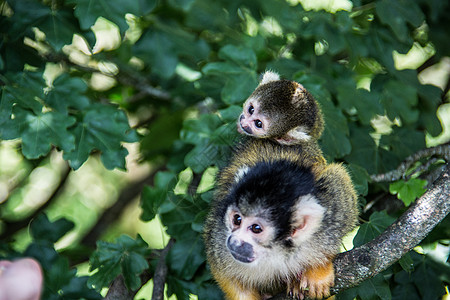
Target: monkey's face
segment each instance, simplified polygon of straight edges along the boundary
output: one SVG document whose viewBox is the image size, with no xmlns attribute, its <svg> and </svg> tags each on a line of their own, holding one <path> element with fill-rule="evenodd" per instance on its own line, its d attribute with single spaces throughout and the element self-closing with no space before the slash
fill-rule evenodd
<svg viewBox="0 0 450 300">
<path fill-rule="evenodd" d="M 238 120 L 238 131 L 243 134 L 256 137 L 264 137 L 268 136 L 270 120 L 265 114 L 263 114 L 260 108 L 259 102 L 255 99 L 250 98 L 245 102 L 243 107 L 243 111 Z"/>
<path fill-rule="evenodd" d="M 227 248 L 233 257 L 238 261 L 244 263 L 257 263 L 260 258 L 265 256 L 265 249 L 272 241 L 274 234 L 273 226 L 264 218 L 256 216 L 245 216 L 238 208 L 230 207 L 227 212 L 225 221 L 230 233 L 226 241 Z"/>
</svg>

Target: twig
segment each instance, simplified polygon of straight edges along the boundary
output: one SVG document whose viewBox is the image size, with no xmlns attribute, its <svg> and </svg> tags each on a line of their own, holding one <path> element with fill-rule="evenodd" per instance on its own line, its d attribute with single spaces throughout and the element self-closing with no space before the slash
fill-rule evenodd
<svg viewBox="0 0 450 300">
<path fill-rule="evenodd" d="M 159 260 L 154 273 L 153 280 L 153 285 L 154 283 L 152 297 L 151 299 L 156 300 L 164 300 L 164 293 L 166 278 L 168 272 L 168 268 L 165 260 L 168 253 L 174 243 L 174 239 L 171 238 L 166 246 L 160 253 Z"/>
<path fill-rule="evenodd" d="M 118 199 L 112 206 L 105 210 L 101 216 L 97 221 L 96 225 L 88 232 L 80 243 L 87 247 L 94 248 L 97 241 L 102 233 L 109 227 L 111 223 L 116 222 L 118 218 L 122 213 L 127 205 L 140 194 L 145 184 L 152 184 L 154 175 L 161 169 L 155 169 L 148 176 L 143 179 L 132 184 L 126 188 L 122 190 L 121 194 L 119 195 Z"/>
<path fill-rule="evenodd" d="M 450 143 L 446 143 L 435 147 L 428 148 L 421 150 L 405 159 L 396 170 L 393 170 L 386 173 L 382 174 L 371 175 L 372 182 L 392 182 L 401 179 L 409 178 L 405 174 L 406 172 L 413 164 L 421 159 L 426 158 L 433 156 L 439 157 L 445 159 L 448 163 L 450 160 Z M 415 173 L 428 169 L 428 167 L 436 160 L 433 160 L 429 163 L 425 164 L 417 169 Z"/>
<path fill-rule="evenodd" d="M 145 77 L 139 75 L 137 71 L 131 70 L 123 65 L 119 66 L 119 73 L 116 74 L 112 73 L 106 73 L 102 72 L 98 69 L 86 66 L 80 65 L 70 60 L 66 55 L 53 53 L 47 53 L 45 54 L 41 54 L 46 61 L 56 63 L 63 63 L 67 65 L 83 72 L 90 73 L 100 73 L 115 79 L 119 82 L 124 85 L 132 86 L 138 90 L 139 97 L 143 97 L 144 95 L 161 100 L 167 101 L 171 100 L 171 96 L 169 92 L 153 87 L 148 81 Z M 134 101 L 137 99 L 133 99 Z"/>
</svg>

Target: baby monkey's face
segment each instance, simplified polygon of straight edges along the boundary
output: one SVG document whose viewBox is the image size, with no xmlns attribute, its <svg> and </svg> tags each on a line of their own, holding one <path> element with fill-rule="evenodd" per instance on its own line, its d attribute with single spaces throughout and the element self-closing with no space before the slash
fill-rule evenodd
<svg viewBox="0 0 450 300">
<path fill-rule="evenodd" d="M 270 120 L 260 109 L 259 101 L 255 99 L 250 98 L 244 103 L 243 107 L 243 111 L 238 120 L 237 128 L 240 133 L 256 137 L 268 137 L 269 135 Z"/>
</svg>

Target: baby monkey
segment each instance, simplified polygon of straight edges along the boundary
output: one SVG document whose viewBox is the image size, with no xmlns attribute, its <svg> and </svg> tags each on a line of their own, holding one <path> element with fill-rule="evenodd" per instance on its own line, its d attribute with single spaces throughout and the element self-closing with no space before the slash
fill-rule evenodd
<svg viewBox="0 0 450 300">
<path fill-rule="evenodd" d="M 287 147 L 266 139 L 249 139 L 237 148 L 230 164 L 222 170 L 218 178 L 216 194 L 204 226 L 204 235 L 207 257 L 213 275 L 229 300 L 254 300 L 265 299 L 283 291 L 298 299 L 308 296 L 314 298 L 321 298 L 329 296 L 329 289 L 334 283 L 334 272 L 332 260 L 339 251 L 343 236 L 353 229 L 356 223 L 358 214 L 355 191 L 347 173 L 341 165 L 320 163 L 311 160 L 307 153 L 300 151 L 295 147 Z"/>
<path fill-rule="evenodd" d="M 281 144 L 288 145 L 298 144 L 311 139 L 317 140 L 320 136 L 323 130 L 324 125 L 320 108 L 315 100 L 309 92 L 300 84 L 294 81 L 284 80 L 280 80 L 280 76 L 276 73 L 270 71 L 266 71 L 263 76 L 262 80 L 255 90 L 245 102 L 243 106 L 243 111 L 238 120 L 238 131 L 243 134 L 258 138 L 267 138 L 272 139 Z"/>
</svg>

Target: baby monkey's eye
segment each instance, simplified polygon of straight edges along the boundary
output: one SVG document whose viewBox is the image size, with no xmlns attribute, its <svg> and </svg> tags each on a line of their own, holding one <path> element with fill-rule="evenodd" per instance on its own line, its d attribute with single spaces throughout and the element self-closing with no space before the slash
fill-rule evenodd
<svg viewBox="0 0 450 300">
<path fill-rule="evenodd" d="M 250 229 L 253 233 L 258 234 L 262 232 L 263 230 L 260 225 L 256 224 L 252 224 L 254 225 L 251 225 Z"/>
<path fill-rule="evenodd" d="M 253 105 L 250 105 L 248 109 L 248 112 L 251 116 L 254 112 L 254 108 Z"/>
<path fill-rule="evenodd" d="M 240 225 L 242 221 L 242 217 L 240 215 L 236 214 L 233 217 L 233 224 L 236 226 L 240 226 Z"/>
<path fill-rule="evenodd" d="M 259 120 L 255 120 L 254 123 L 257 128 L 262 128 L 263 127 L 263 123 Z"/>
</svg>

